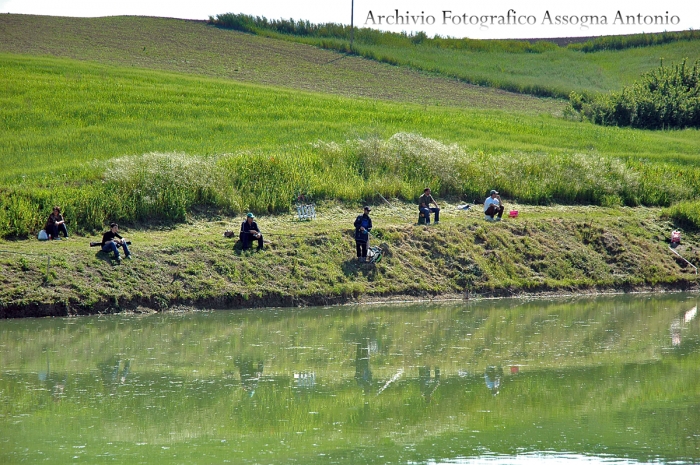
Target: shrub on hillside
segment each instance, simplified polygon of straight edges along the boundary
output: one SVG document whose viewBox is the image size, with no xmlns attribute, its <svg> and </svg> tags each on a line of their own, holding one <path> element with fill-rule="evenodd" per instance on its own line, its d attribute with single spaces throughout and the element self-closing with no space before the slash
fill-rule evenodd
<svg viewBox="0 0 700 465">
<path fill-rule="evenodd" d="M 570 96 L 570 108 L 581 113 L 585 117 L 596 124 L 616 126 L 628 126 L 644 129 L 700 128 L 700 77 L 699 60 L 691 68 L 684 60 L 681 64 L 668 67 L 661 66 L 653 71 L 643 74 L 641 80 L 621 91 L 595 97 L 591 101 L 573 91 Z"/>
</svg>

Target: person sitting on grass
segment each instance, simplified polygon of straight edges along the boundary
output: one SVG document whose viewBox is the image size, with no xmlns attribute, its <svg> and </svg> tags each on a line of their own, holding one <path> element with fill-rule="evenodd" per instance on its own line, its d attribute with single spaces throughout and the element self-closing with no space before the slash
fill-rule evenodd
<svg viewBox="0 0 700 465">
<path fill-rule="evenodd" d="M 504 210 L 504 207 L 498 191 L 494 190 L 490 190 L 490 196 L 485 199 L 484 206 L 484 211 L 487 221 L 500 221 Z"/>
<path fill-rule="evenodd" d="M 118 233 L 118 223 L 110 223 L 110 230 L 104 233 L 101 242 L 103 252 L 113 252 L 115 260 L 121 261 L 121 259 L 118 248 L 123 248 L 126 259 L 131 259 L 132 257 L 126 242 Z"/>
<path fill-rule="evenodd" d="M 241 224 L 240 238 L 243 250 L 251 249 L 253 240 L 257 240 L 258 245 L 257 249 L 258 251 L 263 249 L 263 237 L 257 224 L 255 221 L 255 216 L 250 211 L 246 216 L 246 220 Z"/>
<path fill-rule="evenodd" d="M 435 215 L 434 224 L 439 224 L 439 217 L 440 209 L 438 205 L 432 196 L 430 188 L 425 188 L 424 193 L 420 196 L 418 201 L 419 205 L 419 209 L 420 213 L 424 216 L 426 225 L 430 225 L 430 214 L 432 211 Z M 435 207 L 431 209 L 430 205 L 431 203 L 435 205 Z"/>
<path fill-rule="evenodd" d="M 356 247 L 357 258 L 359 262 L 363 262 L 367 261 L 367 254 L 369 239 L 369 234 L 372 228 L 372 221 L 369 215 L 371 208 L 368 206 L 364 206 L 363 214 L 358 216 L 354 222 Z"/>
<path fill-rule="evenodd" d="M 64 218 L 61 214 L 60 207 L 54 205 L 53 210 L 48 219 L 45 228 L 46 232 L 49 236 L 50 239 L 60 240 L 59 233 L 63 232 L 65 238 L 67 238 L 68 234 Z"/>
</svg>

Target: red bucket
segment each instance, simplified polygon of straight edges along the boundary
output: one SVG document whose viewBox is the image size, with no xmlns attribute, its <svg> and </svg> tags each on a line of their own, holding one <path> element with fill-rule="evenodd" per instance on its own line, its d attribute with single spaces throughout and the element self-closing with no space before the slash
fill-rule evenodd
<svg viewBox="0 0 700 465">
<path fill-rule="evenodd" d="M 511 210 L 509 213 L 509 217 L 512 218 L 516 218 L 518 215 L 518 210 Z"/>
</svg>

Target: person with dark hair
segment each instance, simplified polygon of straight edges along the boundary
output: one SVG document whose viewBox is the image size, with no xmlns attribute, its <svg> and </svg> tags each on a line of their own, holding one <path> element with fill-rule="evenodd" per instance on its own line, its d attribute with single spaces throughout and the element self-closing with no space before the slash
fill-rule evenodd
<svg viewBox="0 0 700 465">
<path fill-rule="evenodd" d="M 487 197 L 484 203 L 484 209 L 485 219 L 488 221 L 501 221 L 504 210 L 504 207 L 498 191 L 491 189 L 489 197 Z"/>
<path fill-rule="evenodd" d="M 246 220 L 242 223 L 239 237 L 242 243 L 243 250 L 251 249 L 253 241 L 257 240 L 258 245 L 257 250 L 262 250 L 264 242 L 263 237 L 257 224 L 255 221 L 255 217 L 253 213 L 249 212 L 246 216 Z"/>
<path fill-rule="evenodd" d="M 126 241 L 118 233 L 118 223 L 110 223 L 110 230 L 104 233 L 103 235 L 101 244 L 103 252 L 113 252 L 115 260 L 122 261 L 118 249 L 119 247 L 123 248 L 127 260 L 132 258 Z"/>
<path fill-rule="evenodd" d="M 431 212 L 435 214 L 434 220 L 434 224 L 439 224 L 439 217 L 440 209 L 438 205 L 432 196 L 430 188 L 425 188 L 424 193 L 420 196 L 418 201 L 420 214 L 424 217 L 426 226 L 430 224 L 430 214 Z M 435 205 L 435 207 L 431 209 L 430 205 L 431 203 Z"/>
<path fill-rule="evenodd" d="M 60 240 L 59 233 L 63 232 L 65 238 L 69 237 L 68 236 L 67 228 L 59 206 L 54 206 L 52 212 L 49 217 L 46 224 L 45 229 L 50 239 Z"/>
<path fill-rule="evenodd" d="M 358 216 L 354 222 L 355 232 L 356 249 L 358 261 L 363 262 L 367 261 L 367 253 L 369 241 L 369 234 L 372 228 L 372 221 L 369 215 L 371 208 L 368 206 L 364 206 L 363 214 Z"/>
</svg>

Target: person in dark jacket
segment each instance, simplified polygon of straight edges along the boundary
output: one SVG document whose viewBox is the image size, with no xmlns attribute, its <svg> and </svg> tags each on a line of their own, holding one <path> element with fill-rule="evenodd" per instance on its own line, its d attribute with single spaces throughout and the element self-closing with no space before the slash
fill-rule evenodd
<svg viewBox="0 0 700 465">
<path fill-rule="evenodd" d="M 240 236 L 239 236 L 243 246 L 243 250 L 250 249 L 253 241 L 257 240 L 258 245 L 257 250 L 263 250 L 263 237 L 257 224 L 255 221 L 255 216 L 250 212 L 246 214 L 246 219 L 241 226 Z"/>
<path fill-rule="evenodd" d="M 439 224 L 439 219 L 440 209 L 438 205 L 432 196 L 430 188 L 425 188 L 424 193 L 420 196 L 418 201 L 419 205 L 419 212 L 424 215 L 426 225 L 430 225 L 430 213 L 434 213 L 434 224 Z M 431 203 L 435 205 L 435 207 L 431 209 L 430 205 Z"/>
<path fill-rule="evenodd" d="M 61 213 L 60 207 L 54 206 L 53 210 L 48 219 L 45 228 L 46 232 L 49 236 L 49 238 L 58 240 L 60 238 L 58 233 L 63 232 L 65 238 L 69 237 L 68 236 L 68 232 L 66 227 L 64 218 Z"/>
<path fill-rule="evenodd" d="M 372 221 L 369 215 L 371 208 L 368 206 L 364 206 L 364 210 L 363 214 L 358 216 L 354 222 L 356 247 L 358 261 L 362 262 L 366 261 L 369 241 L 369 234 L 372 228 Z"/>
<path fill-rule="evenodd" d="M 132 257 L 127 245 L 127 241 L 120 236 L 118 232 L 118 223 L 110 223 L 110 230 L 103 234 L 101 245 L 102 245 L 102 251 L 107 252 L 113 252 L 115 260 L 122 261 L 118 249 L 119 247 L 123 248 L 126 258 L 131 259 Z"/>
</svg>

